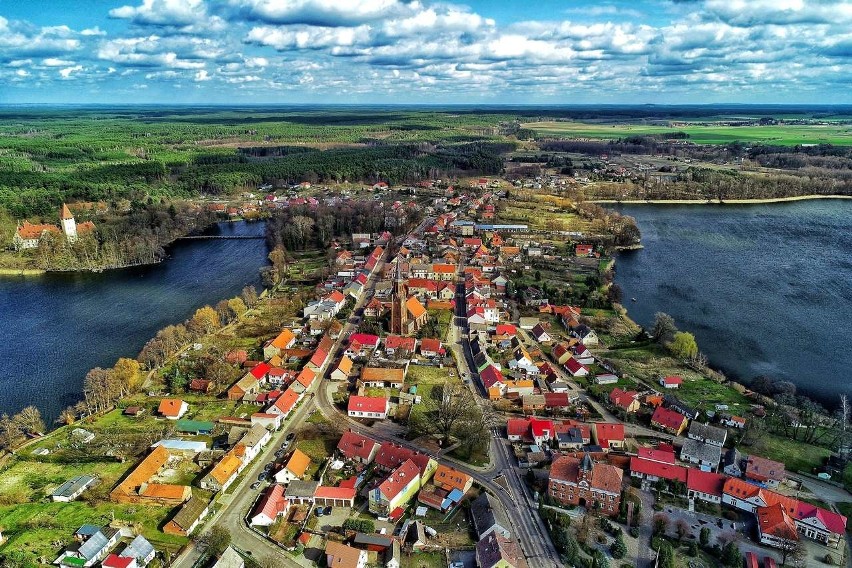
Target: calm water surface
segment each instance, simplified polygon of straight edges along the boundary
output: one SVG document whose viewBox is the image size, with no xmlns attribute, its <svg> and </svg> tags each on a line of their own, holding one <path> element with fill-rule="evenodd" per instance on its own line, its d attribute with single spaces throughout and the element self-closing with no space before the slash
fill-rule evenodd
<svg viewBox="0 0 852 568">
<path fill-rule="evenodd" d="M 237 295 L 246 284 L 259 284 L 259 268 L 264 264 L 267 252 L 264 240 L 195 240 L 179 242 L 170 249 L 170 259 L 158 265 L 94 274 L 57 274 L 28 278 L 0 278 L 0 412 L 14 412 L 29 404 L 35 404 L 50 421 L 65 407 L 80 400 L 83 380 L 90 367 L 112 366 L 118 357 L 134 357 L 149 338 L 166 325 L 183 321 L 201 306 Z M 209 234 L 263 234 L 263 223 L 246 224 L 241 222 L 216 226 Z"/>
<path fill-rule="evenodd" d="M 623 288 L 625 304 L 632 318 L 642 325 L 650 326 L 657 311 L 672 314 L 680 329 L 695 333 L 700 349 L 707 354 L 713 366 L 745 381 L 760 374 L 791 381 L 829 406 L 836 406 L 839 393 L 852 393 L 852 273 L 852 200 L 825 200 L 779 204 L 744 206 L 623 206 L 618 210 L 637 218 L 645 249 L 618 255 L 615 281 Z"/>
</svg>

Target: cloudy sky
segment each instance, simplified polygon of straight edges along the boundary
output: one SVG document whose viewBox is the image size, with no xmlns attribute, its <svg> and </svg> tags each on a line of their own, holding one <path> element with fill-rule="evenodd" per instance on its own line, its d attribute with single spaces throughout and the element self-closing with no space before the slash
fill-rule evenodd
<svg viewBox="0 0 852 568">
<path fill-rule="evenodd" d="M 632 103 L 852 103 L 852 0 L 649 0 L 582 2 L 567 0 L 470 0 L 460 3 L 423 0 L 0 0 L 0 103 L 509 103 L 513 104 Z"/>
</svg>

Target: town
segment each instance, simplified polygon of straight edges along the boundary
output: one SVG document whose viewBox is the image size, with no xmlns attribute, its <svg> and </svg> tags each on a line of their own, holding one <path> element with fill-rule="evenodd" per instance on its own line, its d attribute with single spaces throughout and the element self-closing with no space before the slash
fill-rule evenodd
<svg viewBox="0 0 852 568">
<path fill-rule="evenodd" d="M 328 249 L 283 260 L 271 252 L 273 285 L 259 296 L 252 290 L 224 305 L 226 326 L 212 308 L 199 309 L 180 340 L 147 345 L 140 358 L 151 369 L 138 393 L 117 397 L 113 404 L 94 401 L 58 431 L 32 439 L 16 451 L 29 459 L 21 467 L 56 465 L 44 498 L 55 503 L 97 502 L 95 509 L 74 509 L 79 522 L 52 557 L 46 556 L 59 542 L 41 543 L 39 563 L 68 567 L 216 566 L 447 567 L 680 566 L 686 557 L 692 566 L 774 566 L 809 557 L 844 564 L 847 520 L 831 503 L 845 500 L 845 491 L 818 477 L 787 473 L 784 463 L 739 450 L 751 419 L 766 410 L 739 393 L 724 403 L 713 400 L 711 381 L 688 369 L 676 375 L 663 368 L 632 374 L 618 358 L 618 294 L 608 282 L 613 244 L 592 232 L 548 230 L 520 222 L 519 202 L 506 197 L 536 183 L 480 178 L 455 186 L 435 180 L 399 190 L 380 182 L 354 195 L 341 195 L 304 183 L 237 206 L 211 205 L 215 212 L 234 215 L 265 209 L 292 212 L 310 220 L 322 207 L 358 203 L 383 211 L 385 231 L 335 235 Z M 84 452 L 109 456 L 102 467 L 60 467 Z M 38 541 L 36 533 L 19 527 L 3 536 L 14 542 Z M 19 230 L 17 244 L 37 247 L 38 237 L 28 225 Z M 316 283 L 299 265 L 328 265 Z M 69 239 L 74 216 L 63 206 L 63 230 Z M 651 341 L 651 333 L 642 330 L 631 343 Z M 21 240 L 24 230 L 36 243 Z"/>
</svg>

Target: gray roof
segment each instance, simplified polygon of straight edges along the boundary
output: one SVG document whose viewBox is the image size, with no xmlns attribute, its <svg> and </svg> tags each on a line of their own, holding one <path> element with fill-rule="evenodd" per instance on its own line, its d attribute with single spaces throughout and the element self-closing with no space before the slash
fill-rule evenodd
<svg viewBox="0 0 852 568">
<path fill-rule="evenodd" d="M 262 438 L 268 434 L 268 430 L 261 424 L 254 424 L 252 427 L 240 442 L 247 447 L 253 447 L 259 443 Z"/>
<path fill-rule="evenodd" d="M 134 539 L 122 552 L 119 556 L 124 557 L 131 557 L 137 559 L 146 559 L 154 552 L 154 548 L 148 540 L 141 535 L 137 535 Z"/>
<path fill-rule="evenodd" d="M 243 568 L 245 565 L 243 558 L 230 546 L 228 546 L 221 556 L 211 568 Z"/>
<path fill-rule="evenodd" d="M 65 497 L 69 498 L 83 490 L 84 490 L 95 481 L 95 477 L 88 475 L 79 475 L 65 482 L 50 494 L 55 497 Z"/>
<path fill-rule="evenodd" d="M 488 492 L 483 492 L 479 497 L 472 502 L 470 511 L 477 534 L 481 537 L 485 533 L 491 529 L 496 528 L 502 533 L 507 534 L 511 534 L 509 520 L 505 510 L 500 502 Z"/>
<path fill-rule="evenodd" d="M 724 445 L 727 435 L 727 430 L 694 421 L 692 421 L 689 428 L 688 437 L 715 443 L 718 445 Z"/>
<path fill-rule="evenodd" d="M 357 532 L 353 541 L 355 544 L 370 545 L 376 545 L 386 547 L 390 547 L 395 540 L 390 537 L 378 534 L 370 534 L 361 532 Z"/>
<path fill-rule="evenodd" d="M 319 483 L 318 481 L 304 480 L 294 480 L 289 483 L 285 492 L 285 496 L 289 498 L 293 497 L 298 498 L 313 498 Z"/>
<path fill-rule="evenodd" d="M 681 451 L 681 459 L 685 461 L 685 456 L 690 456 L 703 462 L 718 465 L 721 460 L 721 449 L 720 447 L 693 439 L 686 439 Z"/>
<path fill-rule="evenodd" d="M 103 528 L 90 537 L 79 547 L 78 551 L 86 560 L 90 561 L 96 558 L 109 546 L 111 538 L 117 533 L 114 529 L 107 528 Z"/>
<path fill-rule="evenodd" d="M 192 526 L 202 515 L 209 504 L 209 502 L 194 496 L 187 501 L 173 518 L 173 522 L 185 530 Z"/>
</svg>

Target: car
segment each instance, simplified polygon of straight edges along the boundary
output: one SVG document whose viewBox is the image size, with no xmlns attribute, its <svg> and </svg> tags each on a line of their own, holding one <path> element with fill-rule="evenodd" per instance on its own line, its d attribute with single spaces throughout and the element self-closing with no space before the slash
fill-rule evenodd
<svg viewBox="0 0 852 568">
<path fill-rule="evenodd" d="M 285 449 L 289 446 L 289 442 L 287 441 L 284 442 L 283 441 L 280 447 L 281 450 Z"/>
<path fill-rule="evenodd" d="M 286 436 L 285 441 L 289 443 L 290 442 L 295 438 L 295 433 L 291 432 Z"/>
<path fill-rule="evenodd" d="M 315 515 L 318 517 L 322 517 L 324 514 L 324 512 L 322 508 L 321 507 L 317 507 L 315 510 Z"/>
<path fill-rule="evenodd" d="M 267 473 L 265 472 L 261 472 L 258 476 L 258 481 L 265 481 L 267 478 Z"/>
<path fill-rule="evenodd" d="M 285 451 L 283 449 L 275 452 L 275 457 L 280 459 L 281 458 L 285 455 Z"/>
<path fill-rule="evenodd" d="M 323 512 L 324 512 L 324 515 L 330 515 L 332 512 L 332 507 L 330 506 L 326 506 Z"/>
<path fill-rule="evenodd" d="M 271 463 L 267 463 L 264 467 L 264 471 L 268 472 L 274 468 L 274 462 L 269 462 Z"/>
<path fill-rule="evenodd" d="M 256 490 L 260 487 L 261 483 L 260 481 L 257 481 L 253 483 L 250 486 L 252 490 Z"/>
</svg>

